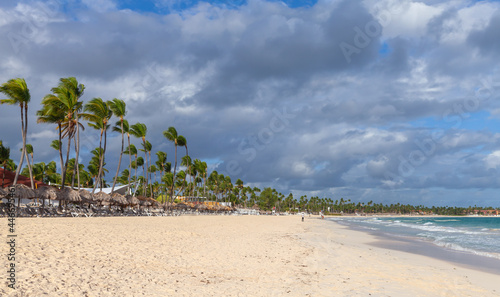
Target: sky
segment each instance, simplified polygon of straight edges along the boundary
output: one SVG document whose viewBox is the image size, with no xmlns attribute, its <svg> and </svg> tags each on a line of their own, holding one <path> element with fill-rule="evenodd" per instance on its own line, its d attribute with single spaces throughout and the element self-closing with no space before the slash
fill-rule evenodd
<svg viewBox="0 0 500 297">
<path fill-rule="evenodd" d="M 74 76 L 85 86 L 84 103 L 97 96 L 107 101 L 117 97 L 127 103 L 129 123 L 145 123 L 148 128 L 147 139 L 153 144 L 153 151 L 167 151 L 169 161 L 174 163 L 174 146 L 161 135 L 171 125 L 186 137 L 190 156 L 208 162 L 209 168 L 253 187 L 272 187 L 285 194 L 349 199 L 354 202 L 399 203 L 431 206 L 500 206 L 500 3 L 496 1 L 325 0 L 293 1 L 238 0 L 232 1 L 127 0 L 11 1 L 0 2 L 0 83 L 16 77 L 24 77 L 30 89 L 28 140 L 35 148 L 35 162 L 58 160 L 57 152 L 50 148 L 51 141 L 57 138 L 56 126 L 36 123 L 35 112 L 40 109 L 40 101 L 64 77 Z M 0 105 L 0 140 L 11 149 L 11 157 L 18 163 L 22 144 L 19 107 Z M 108 182 L 116 169 L 121 142 L 119 134 L 109 133 L 107 158 Z M 90 158 L 89 151 L 98 146 L 99 132 L 88 126 L 83 134 L 81 158 L 86 165 Z"/>
</svg>

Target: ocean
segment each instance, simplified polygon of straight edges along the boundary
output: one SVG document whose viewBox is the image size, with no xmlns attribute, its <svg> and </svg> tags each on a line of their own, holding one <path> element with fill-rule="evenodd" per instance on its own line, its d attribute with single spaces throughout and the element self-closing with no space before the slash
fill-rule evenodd
<svg viewBox="0 0 500 297">
<path fill-rule="evenodd" d="M 462 255 L 468 254 L 483 257 L 481 258 L 490 259 L 496 263 L 500 260 L 500 217 L 485 217 L 480 216 L 476 217 L 348 217 L 328 218 L 338 223 L 358 230 L 367 231 L 376 235 L 388 237 L 394 240 L 411 241 L 430 244 L 444 251 L 454 251 Z"/>
</svg>

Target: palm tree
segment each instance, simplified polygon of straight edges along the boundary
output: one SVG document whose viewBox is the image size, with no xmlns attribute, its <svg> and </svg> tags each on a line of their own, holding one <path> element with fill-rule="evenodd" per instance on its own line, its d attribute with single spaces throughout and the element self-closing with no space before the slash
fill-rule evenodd
<svg viewBox="0 0 500 297">
<path fill-rule="evenodd" d="M 8 147 L 3 146 L 2 142 L 0 140 L 0 166 L 4 168 L 2 179 L 2 188 L 4 187 L 5 173 L 6 167 L 9 161 L 10 157 L 10 148 Z"/>
<path fill-rule="evenodd" d="M 120 153 L 119 162 L 117 168 L 116 174 L 114 179 L 112 188 L 111 193 L 113 193 L 117 178 L 118 178 L 119 170 L 121 166 L 121 162 L 123 153 L 124 145 L 124 117 L 126 114 L 126 105 L 124 101 L 116 98 L 112 99 L 114 100 L 108 102 L 109 107 L 113 114 L 121 120 L 119 120 L 120 126 L 118 131 L 116 125 L 113 129 L 113 131 L 116 131 L 121 132 L 121 149 Z"/>
<path fill-rule="evenodd" d="M 173 202 L 173 198 L 174 190 L 176 173 L 177 161 L 177 146 L 185 146 L 186 142 L 185 138 L 181 135 L 178 135 L 177 130 L 173 127 L 169 127 L 168 129 L 163 132 L 164 137 L 168 139 L 170 141 L 174 143 L 175 149 L 175 157 L 174 170 L 173 177 L 174 179 L 171 186 L 170 194 L 170 198 Z"/>
<path fill-rule="evenodd" d="M 131 134 L 136 137 L 142 139 L 144 151 L 145 153 L 145 160 L 146 168 L 148 168 L 147 152 L 146 141 L 147 127 L 145 124 L 141 123 L 136 123 L 130 127 L 130 134 Z M 144 175 L 145 174 L 146 184 L 146 186 L 148 182 L 147 177 L 148 176 L 147 172 L 142 171 Z"/>
<path fill-rule="evenodd" d="M 17 182 L 20 171 L 21 170 L 24 158 L 28 159 L 26 152 L 26 141 L 28 126 L 28 104 L 31 98 L 30 93 L 24 78 L 15 78 L 8 81 L 0 86 L 0 92 L 7 96 L 9 98 L 0 100 L 0 104 L 7 104 L 11 105 L 18 104 L 21 110 L 21 119 L 22 139 L 23 143 L 21 157 L 19 164 L 17 168 L 15 177 L 13 182 L 14 186 Z M 34 188 L 34 185 L 31 166 L 28 164 L 29 169 L 32 188 Z"/>
<path fill-rule="evenodd" d="M 33 158 L 34 156 L 34 150 L 32 145 L 30 144 L 26 144 L 26 154 L 30 156 L 31 158 L 31 162 L 27 157 L 27 163 L 32 165 L 31 166 L 33 166 L 34 162 Z M 28 165 L 28 169 L 30 166 L 30 165 Z M 22 150 L 23 149 L 19 150 L 22 151 Z"/>
<path fill-rule="evenodd" d="M 80 143 L 80 128 L 84 129 L 84 126 L 79 123 L 80 117 L 86 117 L 87 115 L 79 113 L 83 106 L 83 103 L 79 100 L 83 95 L 85 88 L 84 84 L 79 84 L 75 77 L 70 77 L 66 78 L 61 78 L 60 81 L 59 88 L 63 88 L 69 91 L 71 95 L 71 100 L 66 101 L 66 108 L 71 111 L 75 114 L 68 120 L 72 120 L 73 124 L 71 126 L 76 127 L 75 150 L 75 166 L 77 177 L 78 189 L 80 189 L 79 151 Z M 74 187 L 74 174 L 71 183 Z"/>
<path fill-rule="evenodd" d="M 88 114 L 79 114 L 84 104 L 79 100 L 83 93 L 85 88 L 83 84 L 79 84 L 75 77 L 69 77 L 67 78 L 61 78 L 58 86 L 51 89 L 52 93 L 45 96 L 42 101 L 43 108 L 36 113 L 38 117 L 37 122 L 42 123 L 48 123 L 57 124 L 59 135 L 58 151 L 59 151 L 61 165 L 62 187 L 64 188 L 67 174 L 66 174 L 69 158 L 71 143 L 72 138 L 75 142 L 75 163 L 78 164 L 79 152 L 79 134 L 80 128 L 85 129 L 78 119 L 88 117 Z M 68 142 L 66 156 L 66 161 L 64 162 L 62 154 L 62 138 L 68 137 Z M 78 184 L 80 184 L 80 177 L 75 165 L 76 174 L 78 179 Z M 75 174 L 73 174 L 73 178 L 70 184 L 74 185 L 74 178 Z M 55 145 L 51 147 L 57 147 Z"/>
<path fill-rule="evenodd" d="M 129 176 L 128 181 L 129 185 L 128 187 L 128 191 L 130 190 L 131 176 L 131 172 L 133 168 L 132 155 L 134 155 L 134 163 L 136 159 L 137 161 L 137 150 L 135 146 L 136 145 L 130 144 L 130 134 L 131 133 L 127 132 L 129 145 L 128 146 L 125 150 L 124 153 L 129 155 L 129 161 L 130 159 L 129 166 Z M 128 127 L 128 122 L 125 120 L 124 122 L 124 127 L 127 127 L 127 129 L 129 132 Z M 137 167 L 135 167 L 135 180 L 137 177 Z M 135 196 L 135 192 L 134 190 L 134 194 Z M 127 123 L 126 126 L 125 123 L 126 123 Z"/>
<path fill-rule="evenodd" d="M 98 98 L 94 98 L 85 105 L 85 110 L 91 113 L 86 117 L 90 120 L 89 126 L 101 131 L 100 132 L 100 141 L 99 148 L 102 148 L 102 140 L 104 134 L 104 144 L 102 152 L 100 156 L 99 172 L 97 178 L 102 189 L 102 178 L 104 162 L 104 157 L 106 150 L 107 130 L 109 126 L 108 122 L 112 116 L 112 112 L 107 103 L 102 100 L 103 99 L 96 97 Z M 94 193 L 97 187 L 98 183 L 96 182 L 93 189 L 92 193 Z"/>
<path fill-rule="evenodd" d="M 200 161 L 199 159 L 195 159 L 194 161 L 194 165 L 198 173 L 199 173 L 203 180 L 204 188 L 204 195 L 206 198 L 206 189 L 207 171 L 207 163 L 205 162 Z"/>
</svg>

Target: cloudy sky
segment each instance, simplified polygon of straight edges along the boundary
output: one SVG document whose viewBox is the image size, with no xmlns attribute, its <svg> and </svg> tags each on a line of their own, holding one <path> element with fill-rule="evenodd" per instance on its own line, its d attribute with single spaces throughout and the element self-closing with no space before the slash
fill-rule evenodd
<svg viewBox="0 0 500 297">
<path fill-rule="evenodd" d="M 31 92 L 28 142 L 35 146 L 35 162 L 57 160 L 57 153 L 48 146 L 57 136 L 55 126 L 36 124 L 35 113 L 41 100 L 62 77 L 74 76 L 86 86 L 84 102 L 98 96 L 106 100 L 117 98 L 126 100 L 129 123 L 143 122 L 148 126 L 147 138 L 153 145 L 153 151 L 167 151 L 169 162 L 174 160 L 173 146 L 161 134 L 171 125 L 187 138 L 190 156 L 209 162 L 211 169 L 261 188 L 271 186 L 285 194 L 351 199 L 352 201 L 433 205 L 469 205 L 500 206 L 500 3 L 496 1 L 312 0 L 266 1 L 262 0 L 208 1 L 155 0 L 145 1 L 121 0 L 19 1 L 7 0 L 0 3 L 0 79 L 2 83 L 14 77 L 25 77 Z M 11 147 L 13 160 L 18 161 L 21 144 L 19 107 L 1 105 L 0 110 L 1 141 Z M 108 151 L 116 154 L 106 157 L 110 172 L 115 172 L 120 146 L 120 135 L 110 135 Z M 89 162 L 88 151 L 98 146 L 98 132 L 89 127 L 84 134 L 83 162 Z"/>
</svg>

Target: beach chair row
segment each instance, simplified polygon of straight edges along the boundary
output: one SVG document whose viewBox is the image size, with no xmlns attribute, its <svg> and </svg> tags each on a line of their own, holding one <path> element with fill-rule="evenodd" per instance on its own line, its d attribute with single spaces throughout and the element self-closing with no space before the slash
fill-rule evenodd
<svg viewBox="0 0 500 297">
<path fill-rule="evenodd" d="M 99 207 L 92 206 L 88 208 L 77 205 L 72 205 L 62 209 L 53 206 L 45 207 L 33 207 L 29 206 L 23 207 L 15 207 L 15 216 L 18 217 L 94 217 L 117 216 L 170 216 L 193 215 L 228 215 L 228 212 L 216 212 L 206 211 L 200 212 L 193 210 L 177 210 L 165 211 L 162 209 L 149 210 L 151 209 L 135 209 L 129 208 L 123 209 L 119 208 Z M 0 207 L 0 217 L 5 217 L 9 216 L 9 210 L 5 207 Z"/>
</svg>

